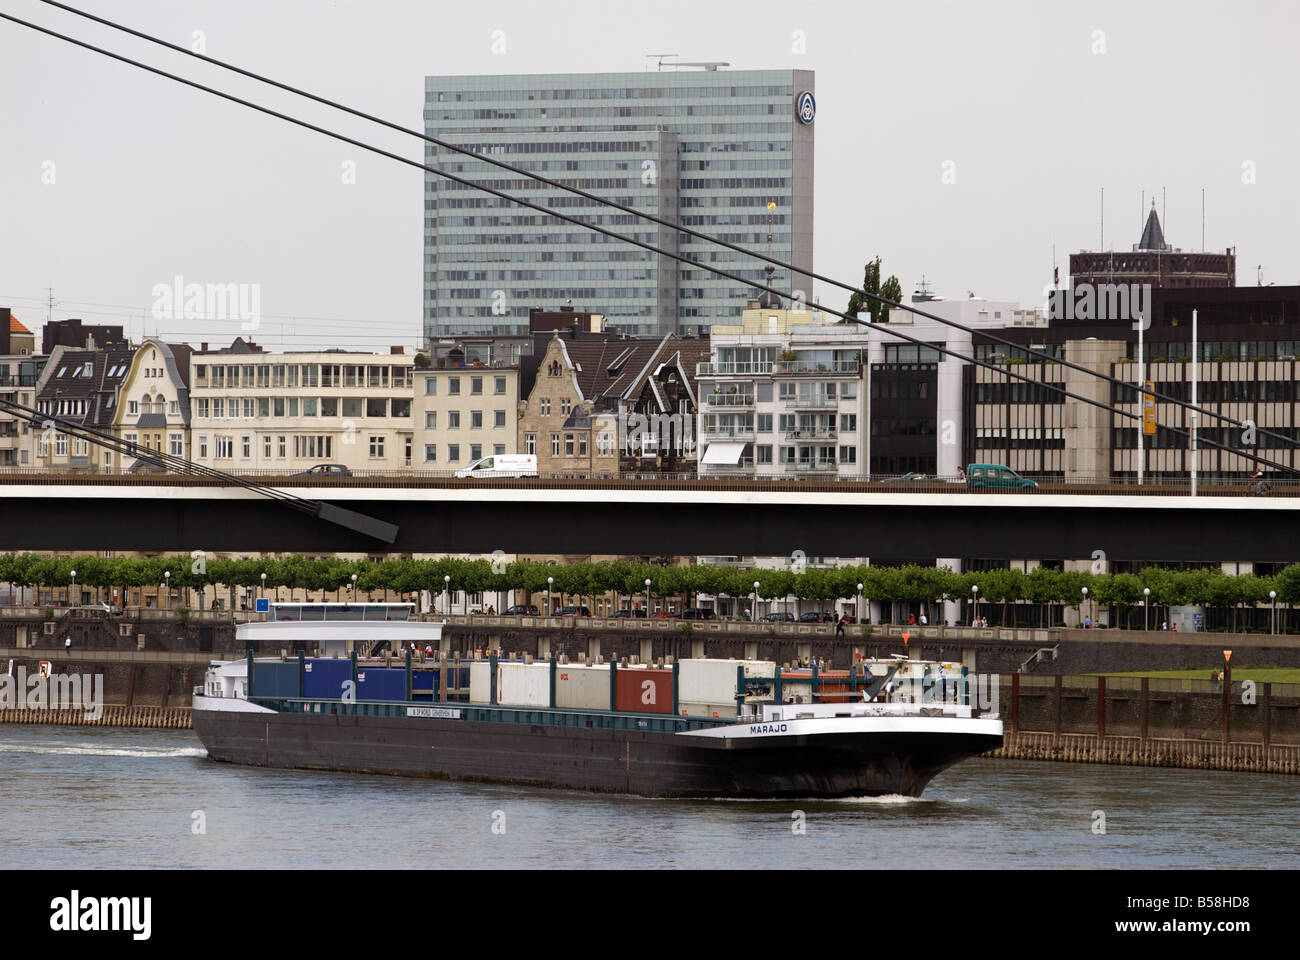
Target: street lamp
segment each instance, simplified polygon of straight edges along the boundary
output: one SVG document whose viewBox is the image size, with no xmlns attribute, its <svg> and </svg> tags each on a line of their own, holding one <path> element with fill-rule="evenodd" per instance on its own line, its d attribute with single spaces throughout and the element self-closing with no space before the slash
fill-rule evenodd
<svg viewBox="0 0 1300 960">
<path fill-rule="evenodd" d="M 973 624 L 978 622 L 978 594 L 979 590 L 978 585 L 972 585 L 973 605 L 973 612 L 972 616 Z"/>
<path fill-rule="evenodd" d="M 646 589 L 646 618 L 649 619 L 651 615 L 650 610 L 650 593 L 651 579 L 647 577 L 644 581 Z"/>
<path fill-rule="evenodd" d="M 552 594 L 554 578 L 548 575 L 547 582 L 547 600 L 545 612 L 545 616 L 550 617 L 553 613 L 553 605 Z"/>
<path fill-rule="evenodd" d="M 168 610 L 170 607 L 170 571 L 165 571 L 164 578 L 165 576 L 165 582 L 167 606 Z"/>
<path fill-rule="evenodd" d="M 265 593 L 265 584 L 267 575 L 264 571 L 260 575 L 260 582 L 261 580 L 260 588 L 261 592 L 259 596 L 264 597 Z"/>
<path fill-rule="evenodd" d="M 759 581 L 754 581 L 753 585 L 754 591 L 754 600 L 751 618 L 751 622 L 757 622 L 758 604 L 758 592 L 760 585 Z"/>
<path fill-rule="evenodd" d="M 855 610 L 856 618 L 859 624 L 863 622 L 862 611 L 862 595 L 864 587 L 863 583 L 859 582 L 857 585 L 857 606 Z"/>
<path fill-rule="evenodd" d="M 451 612 L 450 589 L 450 574 L 445 574 L 444 579 L 445 605 L 446 612 L 449 616 Z"/>
<path fill-rule="evenodd" d="M 1269 595 L 1272 604 L 1271 619 L 1271 633 L 1276 634 L 1276 597 L 1277 595 L 1275 590 L 1270 590 Z"/>
<path fill-rule="evenodd" d="M 1144 597 L 1144 631 L 1149 629 L 1148 621 L 1149 597 L 1151 592 L 1149 587 L 1144 587 L 1143 591 Z"/>
<path fill-rule="evenodd" d="M 69 598 L 73 606 L 75 606 L 75 600 L 72 595 L 75 595 L 76 581 L 76 570 L 72 569 L 70 572 L 71 578 L 71 588 L 72 586 L 71 594 Z"/>
<path fill-rule="evenodd" d="M 356 586 L 358 579 L 358 575 L 355 573 L 351 575 L 349 584 L 351 596 L 351 602 L 355 602 Z"/>
<path fill-rule="evenodd" d="M 1084 611 L 1087 599 L 1088 589 L 1086 586 L 1081 588 L 1082 598 L 1080 606 L 1080 613 L 1081 617 L 1084 616 Z"/>
</svg>

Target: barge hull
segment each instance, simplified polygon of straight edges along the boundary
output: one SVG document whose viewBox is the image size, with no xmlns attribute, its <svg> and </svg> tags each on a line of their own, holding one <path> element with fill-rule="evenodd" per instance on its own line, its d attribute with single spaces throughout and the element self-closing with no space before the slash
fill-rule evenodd
<svg viewBox="0 0 1300 960">
<path fill-rule="evenodd" d="M 749 744 L 743 749 L 722 749 L 679 734 L 430 718 L 405 718 L 303 713 L 194 710 L 194 728 L 213 760 L 247 765 L 431 777 L 669 798 L 831 798 L 890 795 L 919 796 L 935 775 L 963 759 L 1002 746 L 1002 736 L 936 732 L 779 738 L 769 746 Z"/>
</svg>

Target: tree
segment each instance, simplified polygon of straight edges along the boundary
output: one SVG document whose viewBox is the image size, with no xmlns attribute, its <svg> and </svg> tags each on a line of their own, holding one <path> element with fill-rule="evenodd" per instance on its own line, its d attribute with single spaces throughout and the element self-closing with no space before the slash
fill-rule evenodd
<svg viewBox="0 0 1300 960">
<path fill-rule="evenodd" d="M 862 290 L 852 293 L 846 312 L 850 317 L 855 317 L 860 312 L 868 312 L 873 323 L 888 322 L 890 308 L 867 296 L 872 294 L 898 302 L 902 301 L 902 289 L 897 277 L 891 275 L 882 285 L 880 280 L 881 270 L 881 259 L 878 255 L 874 260 L 867 263 L 864 272 L 864 280 Z"/>
</svg>

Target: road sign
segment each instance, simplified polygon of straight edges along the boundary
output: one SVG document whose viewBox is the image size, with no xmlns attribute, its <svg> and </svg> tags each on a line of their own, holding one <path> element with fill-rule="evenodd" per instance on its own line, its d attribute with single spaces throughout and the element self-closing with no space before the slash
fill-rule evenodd
<svg viewBox="0 0 1300 960">
<path fill-rule="evenodd" d="M 1148 436 L 1155 436 L 1157 431 L 1156 414 L 1156 405 L 1154 397 L 1148 394 L 1143 395 L 1142 399 L 1143 419 L 1143 435 Z M 1154 383 L 1149 381 L 1144 384 L 1145 391 L 1153 391 Z"/>
<path fill-rule="evenodd" d="M 265 613 L 269 612 L 269 598 L 257 598 L 255 602 L 255 611 L 261 613 Z"/>
</svg>

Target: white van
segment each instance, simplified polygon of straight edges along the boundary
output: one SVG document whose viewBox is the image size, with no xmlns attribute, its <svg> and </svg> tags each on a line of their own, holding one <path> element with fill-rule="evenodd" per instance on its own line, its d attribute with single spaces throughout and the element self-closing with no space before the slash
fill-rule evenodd
<svg viewBox="0 0 1300 960">
<path fill-rule="evenodd" d="M 512 455 L 506 454 L 486 457 L 476 461 L 467 467 L 454 473 L 457 478 L 477 477 L 536 477 L 538 473 L 537 459 L 536 455 Z"/>
</svg>

